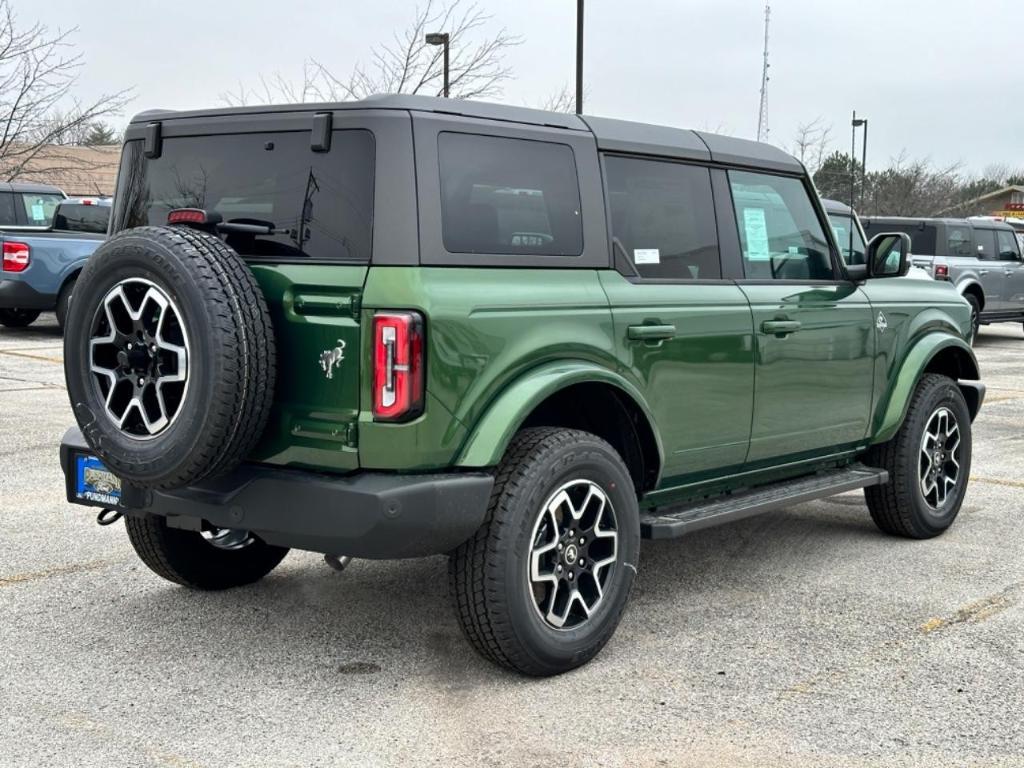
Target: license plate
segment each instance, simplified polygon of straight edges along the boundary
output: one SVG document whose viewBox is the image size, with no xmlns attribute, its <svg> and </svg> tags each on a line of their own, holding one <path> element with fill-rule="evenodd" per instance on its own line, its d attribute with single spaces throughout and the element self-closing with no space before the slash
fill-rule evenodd
<svg viewBox="0 0 1024 768">
<path fill-rule="evenodd" d="M 97 457 L 83 454 L 74 454 L 75 477 L 74 494 L 76 499 L 84 503 L 114 507 L 122 506 L 122 484 L 120 479 L 107 469 Z"/>
</svg>

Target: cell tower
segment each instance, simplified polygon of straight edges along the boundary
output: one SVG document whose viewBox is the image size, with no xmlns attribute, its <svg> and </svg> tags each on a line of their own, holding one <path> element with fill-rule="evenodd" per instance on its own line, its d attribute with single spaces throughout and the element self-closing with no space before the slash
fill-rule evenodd
<svg viewBox="0 0 1024 768">
<path fill-rule="evenodd" d="M 769 38 L 770 4 L 766 3 L 765 8 L 764 41 L 763 64 L 757 136 L 757 141 L 765 141 L 769 131 L 767 121 L 767 94 L 769 78 L 769 59 L 768 44 Z"/>
</svg>

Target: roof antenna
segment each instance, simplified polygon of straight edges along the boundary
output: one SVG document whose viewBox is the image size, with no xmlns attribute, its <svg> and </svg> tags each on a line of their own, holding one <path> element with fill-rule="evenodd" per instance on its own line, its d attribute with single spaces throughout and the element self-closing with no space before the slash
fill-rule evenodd
<svg viewBox="0 0 1024 768">
<path fill-rule="evenodd" d="M 763 64 L 757 136 L 758 142 L 767 140 L 768 131 L 767 118 L 767 91 L 769 79 L 769 59 L 768 44 L 769 38 L 770 4 L 766 3 L 765 10 Z"/>
</svg>

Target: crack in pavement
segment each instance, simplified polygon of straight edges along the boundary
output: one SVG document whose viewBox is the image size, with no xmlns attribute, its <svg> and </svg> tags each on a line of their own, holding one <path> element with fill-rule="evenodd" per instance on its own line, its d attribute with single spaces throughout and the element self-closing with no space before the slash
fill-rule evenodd
<svg viewBox="0 0 1024 768">
<path fill-rule="evenodd" d="M 949 616 L 931 618 L 921 626 L 921 632 L 927 635 L 956 625 L 968 623 L 980 623 L 1004 611 L 1016 602 L 1019 597 L 1018 593 L 1024 588 L 1024 582 L 1019 582 L 1008 586 L 1001 591 L 962 606 Z"/>
<path fill-rule="evenodd" d="M 0 350 L 0 355 L 5 355 L 36 360 L 58 364 L 63 364 L 63 358 L 59 358 L 50 356 L 38 355 L 27 352 L 23 352 L 10 350 Z"/>
<path fill-rule="evenodd" d="M 112 565 L 119 561 L 109 560 L 98 560 L 85 563 L 75 564 L 67 566 L 60 566 L 40 571 L 23 573 L 4 577 L 0 575 L 0 588 L 28 582 L 46 579 L 69 574 L 98 570 Z"/>
</svg>

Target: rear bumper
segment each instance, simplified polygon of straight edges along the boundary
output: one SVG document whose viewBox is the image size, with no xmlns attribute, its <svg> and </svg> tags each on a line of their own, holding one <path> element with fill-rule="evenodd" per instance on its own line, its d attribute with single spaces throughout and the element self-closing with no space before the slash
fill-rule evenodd
<svg viewBox="0 0 1024 768">
<path fill-rule="evenodd" d="M 0 279 L 0 309 L 25 309 L 46 311 L 54 309 L 56 302 L 56 296 L 42 293 L 38 291 L 26 282 L 10 279 Z"/>
<path fill-rule="evenodd" d="M 366 472 L 344 477 L 258 465 L 244 465 L 230 474 L 174 491 L 151 491 L 122 487 L 123 506 L 129 514 L 155 514 L 165 516 L 170 526 L 198 530 L 204 521 L 218 527 L 248 529 L 270 544 L 331 554 L 376 559 L 417 557 L 449 552 L 470 537 L 483 522 L 494 478 L 485 473 L 410 475 Z M 64 436 L 60 450 L 61 464 L 67 480 L 68 502 L 83 504 L 74 494 L 74 454 L 91 452 L 78 429 L 73 427 Z"/>
</svg>

